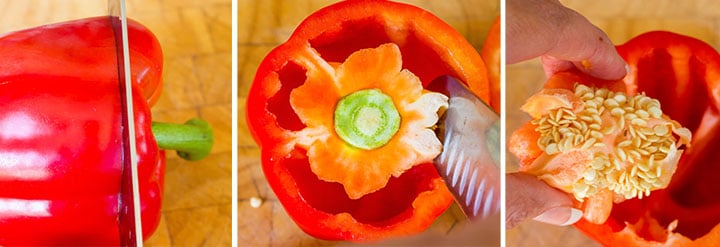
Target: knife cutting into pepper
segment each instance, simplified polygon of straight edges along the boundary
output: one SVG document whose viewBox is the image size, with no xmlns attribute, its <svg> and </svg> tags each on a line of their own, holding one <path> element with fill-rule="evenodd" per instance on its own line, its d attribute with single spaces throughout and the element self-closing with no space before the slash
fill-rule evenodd
<svg viewBox="0 0 720 247">
<path fill-rule="evenodd" d="M 113 27 L 116 16 L 101 16 L 47 25 L 0 35 L 0 53 L 5 61 L 0 67 L 0 100 L 4 106 L 0 109 L 0 245 L 104 245 L 139 245 L 154 232 L 159 222 L 164 183 L 165 152 L 161 149 L 175 149 L 182 158 L 196 160 L 208 155 L 212 144 L 212 130 L 203 120 L 193 119 L 182 125 L 151 122 L 150 107 L 159 97 L 162 68 L 162 53 L 157 39 L 147 28 L 132 20 L 127 20 L 127 54 L 132 66 L 128 69 L 119 70 L 117 42 Z M 139 198 L 141 216 L 129 221 L 121 210 L 134 215 L 135 210 L 125 207 L 131 200 L 121 199 L 129 194 L 123 193 L 125 155 L 131 150 L 136 151 L 139 190 L 132 197 Z M 129 126 L 135 127 L 135 135 L 122 134 Z M 128 140 L 135 140 L 136 148 L 132 149 L 125 146 Z M 123 97 L 130 96 L 132 107 L 123 104 Z M 121 83 L 123 77 L 133 82 L 124 88 Z M 143 225 L 133 230 L 121 224 Z M 123 114 L 131 116 L 135 119 L 129 122 Z M 120 91 L 131 88 L 129 95 Z"/>
<path fill-rule="evenodd" d="M 134 137 L 135 133 L 134 119 L 132 86 L 127 28 L 127 20 L 124 0 L 109 0 L 108 3 L 110 16 L 117 50 L 118 72 L 118 79 L 120 86 L 121 103 L 122 107 L 123 135 L 123 161 L 119 210 L 120 245 L 124 246 L 143 246 L 142 222 L 141 205 L 139 195 L 138 161 L 137 144 Z"/>
<path fill-rule="evenodd" d="M 431 82 L 427 88 L 433 91 L 443 93 L 449 97 L 448 107 L 442 115 L 436 132 L 439 138 L 443 143 L 443 151 L 435 160 L 434 164 L 450 189 L 465 215 L 470 219 L 482 218 L 498 213 L 500 205 L 500 120 L 498 114 L 484 102 L 467 89 L 456 79 L 450 76 L 440 76 Z"/>
</svg>

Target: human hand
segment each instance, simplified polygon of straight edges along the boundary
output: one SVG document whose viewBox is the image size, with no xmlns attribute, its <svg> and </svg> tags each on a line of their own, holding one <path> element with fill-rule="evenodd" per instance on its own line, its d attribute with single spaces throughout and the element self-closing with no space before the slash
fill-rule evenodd
<svg viewBox="0 0 720 247">
<path fill-rule="evenodd" d="M 567 194 L 552 187 L 535 177 L 527 174 L 519 173 L 508 173 L 506 177 L 506 228 L 512 228 L 527 218 L 533 218 L 534 220 L 561 226 L 573 224 L 579 220 L 582 216 L 582 211 L 573 208 L 573 202 Z"/>
<path fill-rule="evenodd" d="M 594 77 L 609 80 L 621 79 L 626 75 L 628 68 L 626 63 L 617 53 L 614 46 L 605 33 L 591 23 L 584 17 L 575 11 L 565 7 L 558 0 L 509 0 L 505 3 L 507 8 L 506 51 L 507 63 L 511 64 L 536 57 L 541 57 L 544 69 L 548 78 L 555 73 L 574 67 Z"/>
</svg>

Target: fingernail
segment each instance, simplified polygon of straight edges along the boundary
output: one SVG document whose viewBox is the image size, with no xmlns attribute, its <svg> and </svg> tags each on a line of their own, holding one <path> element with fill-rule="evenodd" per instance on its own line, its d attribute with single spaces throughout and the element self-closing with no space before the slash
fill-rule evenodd
<svg viewBox="0 0 720 247">
<path fill-rule="evenodd" d="M 579 210 L 574 208 L 568 207 L 558 207 L 548 210 L 533 219 L 537 221 L 560 226 L 565 226 L 573 224 L 578 221 L 582 217 L 583 213 Z"/>
</svg>

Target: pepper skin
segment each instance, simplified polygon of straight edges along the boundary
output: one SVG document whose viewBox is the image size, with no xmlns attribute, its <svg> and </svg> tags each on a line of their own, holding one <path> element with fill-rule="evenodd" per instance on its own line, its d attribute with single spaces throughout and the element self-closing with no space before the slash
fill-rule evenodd
<svg viewBox="0 0 720 247">
<path fill-rule="evenodd" d="M 0 69 L 0 184 L 0 245 L 116 245 L 120 244 L 118 222 L 119 202 L 122 168 L 122 111 L 115 52 L 114 38 L 109 17 L 98 17 L 45 26 L 0 36 L 0 53 L 4 59 Z M 160 77 L 162 70 L 162 56 L 156 39 L 147 29 L 134 22 L 130 22 L 131 56 L 133 63 L 135 121 L 142 214 L 143 235 L 147 239 L 159 224 L 165 164 L 164 151 L 159 150 L 152 133 L 150 111 L 145 96 L 152 102 L 159 92 Z"/>
<path fill-rule="evenodd" d="M 299 145 L 289 144 L 298 138 L 307 140 L 313 137 L 301 134 L 310 127 L 307 116 L 327 111 L 322 106 L 333 108 L 335 104 L 326 102 L 329 97 L 336 97 L 333 85 L 334 72 L 341 77 L 342 71 L 362 71 L 361 66 L 367 66 L 366 73 L 357 73 L 349 79 L 373 83 L 395 75 L 401 69 L 414 75 L 406 77 L 416 79 L 425 86 L 438 76 L 451 75 L 464 81 L 475 94 L 489 102 L 492 96 L 487 70 L 478 52 L 456 31 L 433 15 L 414 6 L 386 1 L 370 0 L 340 2 L 317 11 L 304 20 L 286 42 L 272 50 L 260 64 L 248 95 L 246 117 L 250 131 L 261 149 L 263 171 L 269 184 L 287 212 L 303 231 L 317 238 L 334 240 L 371 241 L 419 233 L 426 229 L 452 202 L 452 197 L 432 164 L 428 162 L 418 163 L 400 174 L 391 176 L 384 186 L 371 193 L 344 183 L 320 179 L 311 163 L 337 153 L 330 150 L 327 155 L 312 159 L 312 153 Z M 392 150 L 378 152 L 383 147 L 366 152 L 374 154 L 365 156 L 368 161 L 357 173 L 372 172 L 396 165 L 391 163 L 384 167 L 370 166 L 383 157 L 397 153 Z M 319 147 L 354 154 L 351 147 L 339 147 L 336 137 L 330 141 L 316 141 L 311 148 Z M 349 162 L 338 161 L 334 163 L 324 161 L 319 164 L 328 173 L 339 174 L 332 166 L 345 167 Z M 401 67 L 391 60 L 389 54 L 401 54 Z M 372 56 L 367 54 L 381 54 L 377 60 L 362 60 Z M 359 175 L 358 181 L 376 181 Z M 348 172 L 339 176 L 357 176 L 356 172 Z M 386 63 L 388 71 L 380 71 Z M 391 75 L 375 77 L 387 72 Z M 394 145 L 392 138 L 387 145 Z"/>
<path fill-rule="evenodd" d="M 92 73 L 93 78 L 104 81 L 109 81 L 117 79 L 117 71 L 115 38 L 111 24 L 106 17 L 96 17 L 85 19 L 52 24 L 5 34 L 0 37 L 0 52 L 3 58 L 3 62 L 0 66 L 0 76 L 9 76 L 24 73 L 28 74 L 35 73 L 46 75 L 70 76 L 77 75 L 83 72 Z M 162 84 L 162 51 L 159 43 L 154 35 L 148 29 L 137 22 L 129 19 L 127 24 L 128 28 L 129 49 L 131 60 L 131 73 L 133 82 L 137 84 L 141 90 L 143 96 L 147 98 L 150 106 L 154 105 L 160 95 Z"/>
<path fill-rule="evenodd" d="M 690 130 L 693 137 L 691 143 L 687 145 L 667 188 L 654 191 L 647 198 L 626 200 L 613 206 L 608 219 L 603 224 L 594 224 L 582 218 L 575 226 L 590 237 L 607 246 L 716 246 L 720 239 L 720 201 L 717 196 L 720 192 L 718 157 L 717 149 L 720 145 L 720 136 L 718 132 L 720 125 L 720 54 L 711 46 L 694 38 L 664 31 L 655 31 L 639 35 L 626 43 L 616 47 L 618 52 L 630 66 L 631 72 L 621 81 L 603 81 L 588 77 L 577 71 L 562 72 L 553 76 L 544 87 L 549 88 L 571 85 L 576 82 L 608 88 L 614 91 L 623 91 L 633 96 L 643 92 L 649 97 L 659 100 L 663 112 Z M 537 155 L 532 147 L 522 148 L 522 142 L 514 143 L 510 140 L 511 149 L 521 150 L 519 157 L 522 163 L 531 163 Z M 530 137 L 526 132 L 514 137 L 515 141 Z"/>
</svg>

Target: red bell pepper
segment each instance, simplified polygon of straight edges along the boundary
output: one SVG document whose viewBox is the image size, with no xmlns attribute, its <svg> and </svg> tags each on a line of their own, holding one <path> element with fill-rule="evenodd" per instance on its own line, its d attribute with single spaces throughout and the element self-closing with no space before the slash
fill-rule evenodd
<svg viewBox="0 0 720 247">
<path fill-rule="evenodd" d="M 643 92 L 649 97 L 657 99 L 661 104 L 662 112 L 692 132 L 692 140 L 686 147 L 677 165 L 677 169 L 666 188 L 653 191 L 648 196 L 626 200 L 613 205 L 611 197 L 598 204 L 610 203 L 612 210 L 604 221 L 592 223 L 592 219 L 583 219 L 574 226 L 602 244 L 610 246 L 715 246 L 720 240 L 720 203 L 717 196 L 720 192 L 720 186 L 717 182 L 720 168 L 714 161 L 718 159 L 717 147 L 720 143 L 719 129 L 720 85 L 720 55 L 713 47 L 697 39 L 664 31 L 656 31 L 640 35 L 617 47 L 618 53 L 630 64 L 631 72 L 621 81 L 603 81 L 587 77 L 576 71 L 563 72 L 555 75 L 547 83 L 545 88 L 569 87 L 576 82 L 609 88 L 632 95 L 637 95 Z M 532 145 L 534 135 L 527 130 L 521 130 L 510 140 L 511 150 L 518 154 L 524 164 L 532 163 L 539 154 L 531 146 L 521 147 L 526 144 Z"/>
<path fill-rule="evenodd" d="M 122 112 L 114 37 L 109 17 L 98 17 L 55 24 L 7 34 L 0 37 L 0 53 L 4 59 L 0 68 L 0 149 L 0 245 L 118 245 L 120 241 L 119 222 L 119 196 L 123 163 Z M 211 131 L 205 122 L 191 119 L 196 128 L 157 123 L 152 123 L 147 101 L 154 101 L 159 94 L 162 60 L 160 46 L 152 33 L 140 24 L 130 21 L 128 26 L 131 52 L 135 121 L 143 232 L 145 239 L 153 233 L 159 223 L 165 164 L 165 153 L 157 147 L 190 151 L 189 159 L 200 158 L 208 153 L 212 138 Z M 201 144 L 177 143 L 178 138 L 199 139 Z"/>
<path fill-rule="evenodd" d="M 429 129 L 437 121 L 435 113 L 444 96 L 426 91 L 422 88 L 439 75 L 451 75 L 462 80 L 480 97 L 489 102 L 491 91 L 485 66 L 477 52 L 459 33 L 430 13 L 410 5 L 378 0 L 342 1 L 313 13 L 300 24 L 287 41 L 270 52 L 259 66 L 247 100 L 247 121 L 250 131 L 262 150 L 262 163 L 266 179 L 289 215 L 307 234 L 324 239 L 368 241 L 423 232 L 450 204 L 453 198 L 430 162 L 441 146 Z"/>
</svg>

